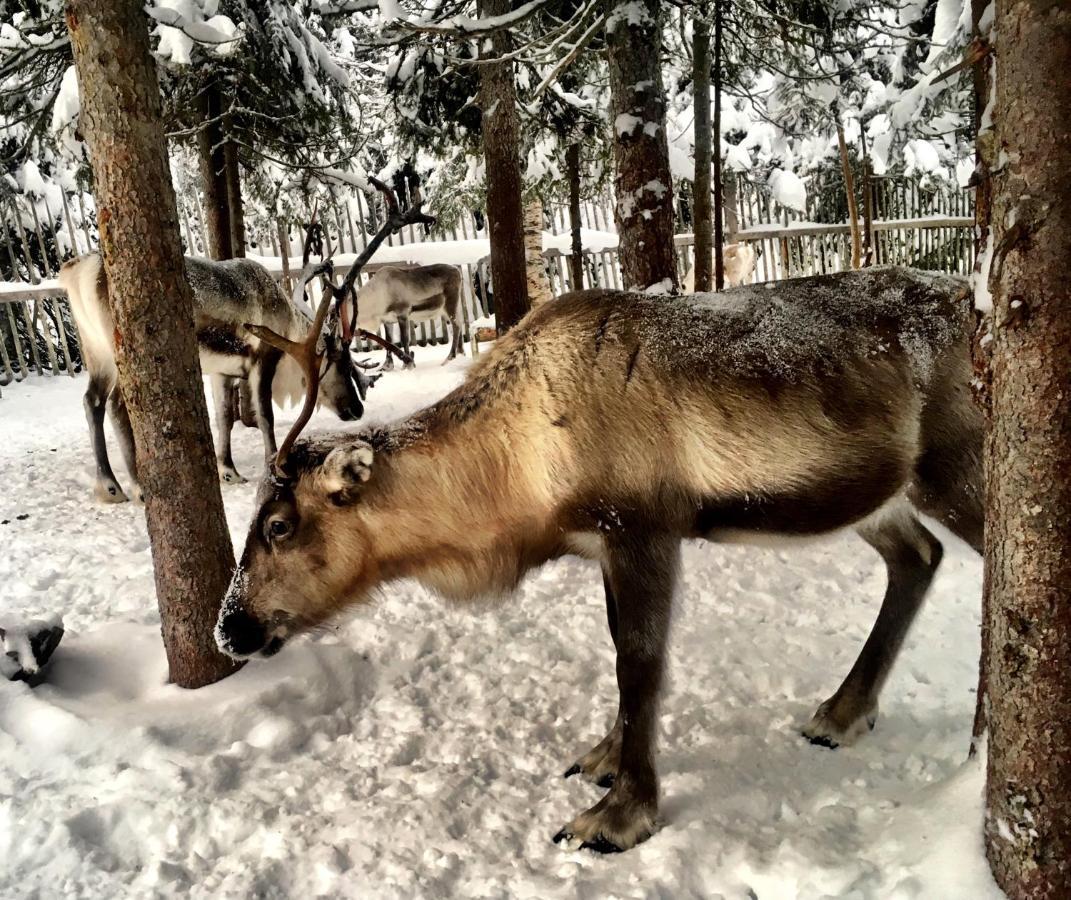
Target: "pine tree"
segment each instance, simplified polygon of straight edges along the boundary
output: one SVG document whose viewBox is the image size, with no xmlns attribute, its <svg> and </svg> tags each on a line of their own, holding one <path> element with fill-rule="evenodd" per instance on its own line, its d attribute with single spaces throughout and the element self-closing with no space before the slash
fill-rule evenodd
<svg viewBox="0 0 1071 900">
<path fill-rule="evenodd" d="M 141 0 L 68 0 L 66 14 L 82 96 L 82 126 L 94 170 L 104 262 L 116 332 L 119 389 L 128 410 L 136 442 L 139 479 L 144 490 L 146 519 L 151 543 L 163 638 L 172 682 L 190 688 L 214 682 L 234 671 L 236 665 L 217 651 L 212 631 L 233 567 L 233 555 L 214 461 L 193 323 L 193 301 L 184 270 L 175 197 L 170 178 L 156 70 L 149 48 L 147 20 Z"/>
</svg>

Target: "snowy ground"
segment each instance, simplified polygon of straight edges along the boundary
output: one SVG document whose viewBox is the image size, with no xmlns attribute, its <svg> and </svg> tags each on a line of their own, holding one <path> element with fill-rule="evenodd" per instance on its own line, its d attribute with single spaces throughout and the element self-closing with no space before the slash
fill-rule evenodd
<svg viewBox="0 0 1071 900">
<path fill-rule="evenodd" d="M 964 763 L 975 696 L 980 563 L 946 533 L 947 561 L 886 690 L 877 729 L 852 748 L 830 751 L 805 743 L 798 729 L 847 672 L 876 613 L 884 582 L 878 556 L 851 535 L 794 550 L 688 546 L 661 731 L 662 828 L 649 842 L 620 857 L 563 851 L 549 841 L 559 827 L 600 796 L 595 787 L 560 776 L 574 758 L 604 735 L 616 706 L 613 666 L 599 577 L 591 564 L 567 558 L 530 577 L 509 607 L 477 611 L 450 608 L 411 584 L 392 586 L 379 606 L 359 612 L 330 636 L 302 640 L 218 685 L 191 693 L 167 686 L 142 510 L 133 504 L 107 508 L 92 502 L 88 442 L 81 406 L 82 379 L 56 378 L 11 385 L 0 402 L 0 616 L 62 613 L 68 630 L 45 686 L 0 682 L 0 897 L 470 897 L 971 898 L 998 896 L 981 853 L 981 766 Z M 430 402 L 461 379 L 464 362 L 440 369 L 440 350 L 424 351 L 417 371 L 387 374 L 370 396 L 369 417 L 389 419 Z M 250 486 L 224 488 L 235 544 L 243 540 L 254 497 Z M 259 470 L 260 438 L 244 428 L 236 432 L 237 467 L 251 477 Z M 325 413 L 313 425 L 339 427 Z"/>
</svg>

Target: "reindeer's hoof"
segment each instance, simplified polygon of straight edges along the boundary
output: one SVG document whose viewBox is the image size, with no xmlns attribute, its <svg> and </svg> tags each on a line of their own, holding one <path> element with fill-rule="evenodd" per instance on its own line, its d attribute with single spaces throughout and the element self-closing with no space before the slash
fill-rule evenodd
<svg viewBox="0 0 1071 900">
<path fill-rule="evenodd" d="M 876 704 L 860 713 L 850 708 L 848 704 L 834 697 L 821 705 L 810 722 L 802 730 L 803 736 L 812 744 L 832 749 L 842 746 L 849 746 L 875 727 L 878 711 Z"/>
<path fill-rule="evenodd" d="M 94 489 L 94 493 L 98 500 L 104 503 L 113 504 L 127 502 L 129 498 L 115 481 L 110 482 L 98 482 Z"/>
<path fill-rule="evenodd" d="M 415 361 L 411 360 L 404 363 L 403 369 L 410 370 L 415 369 Z"/>
<path fill-rule="evenodd" d="M 222 483 L 231 484 L 243 484 L 248 481 L 242 476 L 232 467 L 219 467 L 219 478 Z"/>
<path fill-rule="evenodd" d="M 571 850 L 588 849 L 600 853 L 620 853 L 633 847 L 649 838 L 655 829 L 656 804 L 652 803 L 643 803 L 626 794 L 611 791 L 599 803 L 577 817 L 554 836 L 553 842 Z"/>
<path fill-rule="evenodd" d="M 593 840 L 581 841 L 563 828 L 553 838 L 554 844 L 564 844 L 565 849 L 581 850 L 588 849 L 598 853 L 605 854 L 619 853 L 623 852 L 622 848 L 610 841 L 600 834 Z"/>
<path fill-rule="evenodd" d="M 564 777 L 568 778 L 580 774 L 586 780 L 603 788 L 608 788 L 612 786 L 620 765 L 622 734 L 620 727 L 615 723 L 614 727 L 599 744 L 586 753 L 565 773 Z"/>
</svg>

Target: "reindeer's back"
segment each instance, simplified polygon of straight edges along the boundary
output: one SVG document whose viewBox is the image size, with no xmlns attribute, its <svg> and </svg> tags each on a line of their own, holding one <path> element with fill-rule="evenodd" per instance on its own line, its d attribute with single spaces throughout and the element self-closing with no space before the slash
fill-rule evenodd
<svg viewBox="0 0 1071 900">
<path fill-rule="evenodd" d="M 899 478 L 918 455 L 920 416 L 931 383 L 946 354 L 966 354 L 966 285 L 961 279 L 901 269 L 876 269 L 684 297 L 664 297 L 607 291 L 569 293 L 533 312 L 474 366 L 467 381 L 432 414 L 455 419 L 498 415 L 514 433 L 511 443 L 533 445 L 531 460 L 565 460 L 560 469 L 574 473 L 572 491 L 587 483 L 622 493 L 645 490 L 661 480 L 702 495 L 780 485 L 786 488 L 821 471 L 844 473 L 844 466 L 890 468 L 890 479 Z"/>
<path fill-rule="evenodd" d="M 186 273 L 193 292 L 196 315 L 200 318 L 216 320 L 239 326 L 247 322 L 265 325 L 286 336 L 293 337 L 296 315 L 289 301 L 266 269 L 254 261 L 243 259 L 215 261 L 186 256 L 185 263 Z"/>
</svg>

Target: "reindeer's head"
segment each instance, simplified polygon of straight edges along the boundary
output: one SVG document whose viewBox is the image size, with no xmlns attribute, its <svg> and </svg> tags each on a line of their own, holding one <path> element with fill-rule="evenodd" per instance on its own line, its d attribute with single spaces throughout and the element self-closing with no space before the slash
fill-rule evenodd
<svg viewBox="0 0 1071 900">
<path fill-rule="evenodd" d="M 240 561 L 222 606 L 216 630 L 217 645 L 232 656 L 271 655 L 278 651 L 288 637 L 323 623 L 340 609 L 361 599 L 361 588 L 372 580 L 368 567 L 370 543 L 360 516 L 352 515 L 372 474 L 373 451 L 370 445 L 349 435 L 298 444 L 289 454 L 285 474 L 271 474 L 260 487 L 257 505 Z"/>
<path fill-rule="evenodd" d="M 362 583 L 366 583 L 367 535 L 352 511 L 372 473 L 372 447 L 350 435 L 295 446 L 296 439 L 312 415 L 327 372 L 352 364 L 348 354 L 354 321 L 345 313 L 358 273 L 387 235 L 408 224 L 433 221 L 415 206 L 401 213 L 388 187 L 372 179 L 389 200 L 387 220 L 366 246 L 340 284 L 334 284 L 330 260 L 310 268 L 307 257 L 299 288 L 303 296 L 306 282 L 317 275 L 323 276 L 326 293 L 305 342 L 290 341 L 261 326 L 245 326 L 263 340 L 292 356 L 305 371 L 306 393 L 303 409 L 283 442 L 258 494 L 257 508 L 239 565 L 222 605 L 215 633 L 221 650 L 235 656 L 276 653 L 288 636 L 322 623 L 345 603 L 354 601 Z M 336 361 L 328 365 L 334 347 Z"/>
</svg>

